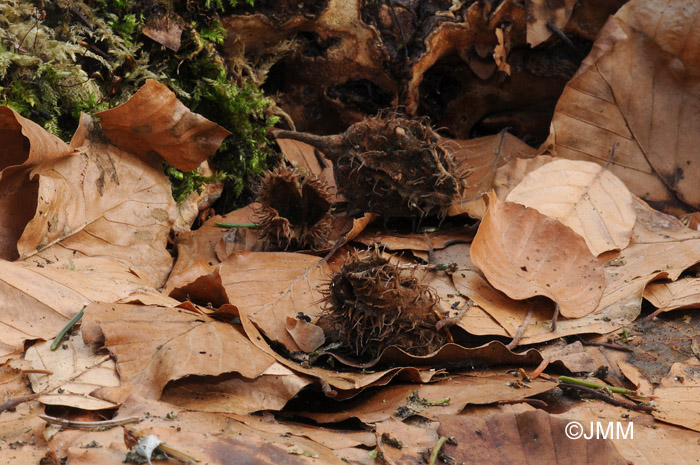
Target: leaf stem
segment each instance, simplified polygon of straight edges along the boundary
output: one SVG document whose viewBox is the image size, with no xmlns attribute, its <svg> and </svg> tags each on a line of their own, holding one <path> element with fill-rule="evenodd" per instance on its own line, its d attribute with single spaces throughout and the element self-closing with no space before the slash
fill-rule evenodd
<svg viewBox="0 0 700 465">
<path fill-rule="evenodd" d="M 611 392 L 639 397 L 638 391 L 633 391 L 625 388 L 621 388 L 608 385 L 600 384 L 592 382 L 569 377 L 567 376 L 559 376 L 558 380 L 563 383 L 577 385 L 597 389 L 606 389 Z"/>
<path fill-rule="evenodd" d="M 84 305 L 82 309 L 76 314 L 58 334 L 51 345 L 49 350 L 55 351 L 58 347 L 65 336 L 71 329 L 83 316 L 86 305 Z"/>
<path fill-rule="evenodd" d="M 437 444 L 433 450 L 430 458 L 429 465 L 435 465 L 436 462 L 440 451 L 447 439 L 446 437 L 442 436 L 439 439 Z"/>
<path fill-rule="evenodd" d="M 230 223 L 214 222 L 214 225 L 218 227 L 227 228 L 240 228 L 257 229 L 259 225 L 256 223 Z"/>
</svg>

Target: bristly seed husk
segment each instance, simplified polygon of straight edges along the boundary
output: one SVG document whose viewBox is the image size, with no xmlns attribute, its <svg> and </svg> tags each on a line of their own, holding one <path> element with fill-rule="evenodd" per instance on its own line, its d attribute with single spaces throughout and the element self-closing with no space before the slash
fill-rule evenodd
<svg viewBox="0 0 700 465">
<path fill-rule="evenodd" d="M 439 137 L 424 118 L 417 119 L 404 117 L 393 111 L 384 111 L 374 117 L 370 117 L 349 127 L 343 135 L 317 136 L 310 134 L 285 131 L 276 131 L 276 137 L 299 140 L 311 144 L 323 152 L 334 164 L 334 175 L 340 192 L 345 196 L 350 206 L 365 212 L 371 212 L 387 218 L 422 218 L 433 215 L 444 218 L 452 200 L 463 190 L 463 182 L 456 175 L 451 157 L 439 144 Z"/>
<path fill-rule="evenodd" d="M 443 317 L 438 303 L 439 299 L 431 287 L 419 284 L 414 272 L 391 263 L 376 252 L 358 254 L 342 266 L 341 270 L 334 275 L 324 293 L 323 325 L 329 328 L 329 336 L 342 344 L 351 355 L 364 359 L 377 356 L 390 346 L 395 346 L 413 355 L 423 355 L 433 352 L 452 339 L 446 330 L 438 331 L 435 326 Z"/>
<path fill-rule="evenodd" d="M 299 170 L 287 167 L 280 167 L 266 174 L 259 187 L 257 201 L 261 205 L 256 212 L 259 238 L 267 242 L 265 249 L 294 250 L 303 249 L 320 250 L 327 246 L 332 224 L 330 189 L 324 181 L 312 174 L 304 174 Z"/>
</svg>

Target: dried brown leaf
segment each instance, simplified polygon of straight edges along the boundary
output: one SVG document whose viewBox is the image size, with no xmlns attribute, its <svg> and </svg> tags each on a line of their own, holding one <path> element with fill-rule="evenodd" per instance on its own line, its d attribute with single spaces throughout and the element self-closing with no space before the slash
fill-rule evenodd
<svg viewBox="0 0 700 465">
<path fill-rule="evenodd" d="M 58 350 L 52 351 L 49 342 L 37 344 L 28 349 L 24 358 L 30 362 L 32 369 L 43 370 L 49 370 L 53 374 L 30 374 L 29 379 L 35 392 L 42 392 L 51 387 L 56 388 L 37 399 L 47 405 L 59 405 L 73 407 L 88 410 L 96 410 L 116 408 L 117 404 L 99 399 L 91 396 L 91 392 L 101 387 L 113 387 L 121 385 L 114 361 L 110 359 L 104 361 L 104 355 L 95 353 L 94 348 L 83 343 L 81 334 L 76 334 L 63 342 Z M 75 378 L 74 376 L 84 371 L 86 372 Z"/>
<path fill-rule="evenodd" d="M 565 158 L 593 161 L 604 164 L 614 143 L 620 143 L 610 169 L 636 194 L 670 212 L 683 212 L 700 207 L 700 193 L 696 187 L 700 179 L 700 166 L 697 162 L 700 134 L 695 127 L 699 118 L 700 100 L 698 68 L 692 58 L 700 53 L 696 38 L 698 34 L 697 10 L 693 0 L 683 0 L 677 3 L 633 1 L 627 4 L 611 22 L 604 30 L 602 50 L 615 44 L 584 72 L 569 82 L 557 105 L 547 146 Z"/>
<path fill-rule="evenodd" d="M 605 275 L 601 264 L 591 254 L 582 238 L 558 221 L 547 217 L 532 209 L 513 203 L 500 201 L 491 193 L 489 208 L 471 245 L 471 259 L 485 275 L 491 284 L 511 297 L 518 300 L 540 295 L 551 298 L 559 305 L 562 316 L 569 318 L 577 318 L 587 315 L 596 309 L 605 288 Z"/>
<path fill-rule="evenodd" d="M 112 144 L 124 151 L 142 155 L 155 153 L 172 166 L 183 171 L 193 170 L 215 152 L 230 132 L 200 115 L 189 111 L 166 86 L 150 79 L 124 105 L 95 114 L 99 120 L 102 134 Z M 81 145 L 73 140 L 70 144 L 74 146 Z"/>
<path fill-rule="evenodd" d="M 517 388 L 516 378 L 500 370 L 496 371 L 478 371 L 466 376 L 454 376 L 436 383 L 395 385 L 385 387 L 379 391 L 368 391 L 345 403 L 343 412 L 331 412 L 299 413 L 320 423 L 335 423 L 352 418 L 356 418 L 367 424 L 373 424 L 393 417 L 403 419 L 413 414 L 434 420 L 440 415 L 460 413 L 467 405 L 478 405 L 489 404 L 501 401 L 513 401 L 536 395 L 554 388 L 555 384 L 551 381 L 538 379 L 526 384 L 526 388 Z M 413 396 L 429 401 L 424 406 L 419 402 L 411 402 L 406 399 Z M 442 400 L 443 405 L 429 405 L 430 401 L 439 404 Z"/>
<path fill-rule="evenodd" d="M 640 314 L 643 291 L 649 282 L 659 279 L 677 279 L 684 270 L 700 261 L 700 234 L 687 228 L 676 218 L 654 210 L 635 197 L 637 220 L 630 244 L 623 252 L 610 252 L 599 257 L 605 264 L 606 284 L 604 293 L 595 311 L 584 317 L 575 319 L 559 319 L 556 332 L 550 330 L 551 311 L 535 308 L 532 320 L 521 340 L 521 344 L 529 344 L 546 341 L 567 335 L 585 333 L 608 333 L 632 322 Z M 487 334 L 502 335 L 505 327 L 511 336 L 523 321 L 525 309 L 521 309 L 516 302 L 511 302 L 481 277 L 467 267 L 466 271 L 459 270 L 452 276 L 456 288 L 469 297 L 478 301 L 482 307 L 493 319 L 486 319 L 479 308 L 472 308 L 458 324 L 472 334 Z"/>
<path fill-rule="evenodd" d="M 553 416 L 540 409 L 517 414 L 508 413 L 485 416 L 447 415 L 439 417 L 440 424 L 438 435 L 446 437 L 453 437 L 457 444 L 445 444 L 442 449 L 443 454 L 454 456 L 456 461 L 467 463 L 522 463 L 524 458 L 530 463 L 556 463 L 579 464 L 624 463 L 623 458 L 609 439 L 595 437 L 589 440 L 571 439 L 564 433 L 570 431 L 567 427 L 569 420 Z"/>
<path fill-rule="evenodd" d="M 563 419 L 574 419 L 582 424 L 586 428 L 585 432 L 589 434 L 591 423 L 595 429 L 598 422 L 604 430 L 612 426 L 613 430 L 617 428 L 616 424 L 626 418 L 633 423 L 633 437 L 614 434 L 611 438 L 617 449 L 626 460 L 637 465 L 652 465 L 660 463 L 691 463 L 697 459 L 698 437 L 697 432 L 669 425 L 656 421 L 648 414 L 631 411 L 599 401 L 577 403 L 567 412 L 553 415 Z M 623 431 L 630 426 L 623 423 Z"/>
<path fill-rule="evenodd" d="M 700 278 L 685 277 L 673 282 L 657 282 L 651 283 L 644 289 L 644 298 L 657 308 L 662 312 L 678 309 L 689 308 L 696 308 L 700 307 Z"/>
<path fill-rule="evenodd" d="M 276 141 L 285 159 L 290 162 L 292 166 L 301 168 L 325 181 L 327 184 L 337 196 L 338 192 L 333 169 L 333 163 L 314 147 L 301 141 L 297 141 L 292 139 L 278 138 Z"/>
<path fill-rule="evenodd" d="M 492 189 L 498 169 L 514 159 L 519 158 L 527 159 L 535 156 L 537 151 L 507 132 L 504 131 L 498 134 L 475 139 L 457 140 L 442 138 L 440 144 L 450 155 L 454 161 L 455 168 L 460 178 L 467 181 L 466 187 L 460 196 L 452 203 L 448 214 L 454 216 L 464 213 L 480 219 L 486 211 L 486 205 L 481 196 Z"/>
<path fill-rule="evenodd" d="M 311 383 L 310 379 L 296 374 L 278 363 L 274 363 L 255 379 L 248 379 L 236 374 L 225 375 L 214 377 L 205 377 L 191 376 L 168 384 L 161 397 L 162 401 L 191 410 L 211 412 L 221 412 L 245 415 L 258 411 L 266 411 L 281 410 L 289 400 L 299 393 L 299 391 Z"/>
<path fill-rule="evenodd" d="M 677 425 L 700 432 L 700 389 L 700 361 L 694 358 L 684 363 L 674 363 L 666 377 L 661 380 L 661 384 L 654 391 L 656 408 L 652 413 L 655 417 L 665 422 Z"/>
<path fill-rule="evenodd" d="M 300 351 L 299 347 L 287 329 L 287 317 L 296 318 L 302 313 L 310 318 L 311 323 L 315 323 L 321 311 L 320 303 L 322 298 L 319 288 L 329 277 L 328 266 L 317 257 L 299 253 L 265 252 L 235 252 L 223 262 L 220 272 L 223 286 L 230 302 L 238 307 L 240 313 L 245 315 L 269 337 L 292 351 Z"/>
<path fill-rule="evenodd" d="M 529 173 L 508 195 L 505 201 L 518 203 L 534 209 L 547 216 L 557 219 L 583 237 L 592 253 L 597 256 L 606 251 L 617 249 L 623 249 L 628 245 L 636 217 L 632 196 L 625 186 L 618 178 L 598 164 L 589 162 L 569 160 L 556 160 Z"/>
<path fill-rule="evenodd" d="M 101 390 L 101 398 L 123 401 L 126 395 L 136 391 L 139 395 L 156 399 L 160 397 L 163 389 L 168 383 L 191 375 L 212 376 L 235 372 L 248 379 L 255 379 L 274 363 L 273 359 L 259 350 L 244 336 L 239 328 L 196 314 L 173 308 L 119 304 L 92 304 L 86 308 L 83 324 L 83 336 L 86 343 L 102 342 L 116 358 L 123 386 L 117 389 Z"/>
</svg>

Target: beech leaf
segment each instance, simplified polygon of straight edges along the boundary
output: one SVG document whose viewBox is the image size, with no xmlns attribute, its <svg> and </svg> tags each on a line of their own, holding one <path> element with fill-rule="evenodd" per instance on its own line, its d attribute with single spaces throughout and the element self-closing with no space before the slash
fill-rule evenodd
<svg viewBox="0 0 700 465">
<path fill-rule="evenodd" d="M 602 296 L 605 286 L 605 274 L 602 266 L 590 252 L 583 239 L 571 229 L 557 220 L 545 216 L 533 209 L 509 202 L 501 202 L 494 194 L 490 194 L 489 208 L 472 243 L 471 250 L 472 261 L 484 274 L 492 285 L 512 298 L 519 300 L 541 295 L 551 298 L 560 306 L 561 315 L 568 318 L 582 317 L 595 310 Z"/>
<path fill-rule="evenodd" d="M 569 160 L 556 160 L 529 173 L 507 196 L 506 201 L 518 203 L 535 209 L 547 216 L 557 219 L 583 237 L 592 253 L 596 256 L 608 250 L 623 249 L 628 245 L 636 216 L 631 195 L 624 184 L 618 178 L 598 164 L 589 162 Z"/>
</svg>

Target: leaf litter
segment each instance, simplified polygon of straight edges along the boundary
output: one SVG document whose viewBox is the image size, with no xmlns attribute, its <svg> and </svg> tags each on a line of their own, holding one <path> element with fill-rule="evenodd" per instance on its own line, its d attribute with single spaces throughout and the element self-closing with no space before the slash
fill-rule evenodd
<svg viewBox="0 0 700 465">
<path fill-rule="evenodd" d="M 180 169 L 194 169 L 214 152 L 228 132 L 184 108 L 167 88 L 150 80 L 127 104 L 93 118 L 85 114 L 71 144 L 62 142 L 7 108 L 0 109 L 3 126 L 0 136 L 8 154 L 0 171 L 3 219 L 0 275 L 3 372 L 2 438 L 19 445 L 23 458 L 53 454 L 72 463 L 118 463 L 138 437 L 151 434 L 198 459 L 221 464 L 221 454 L 283 462 L 368 463 L 372 449 L 388 463 L 428 462 L 431 456 L 464 462 L 500 459 L 554 461 L 582 449 L 562 434 L 567 419 L 617 421 L 628 412 L 601 399 L 554 412 L 570 388 L 555 383 L 554 374 L 595 375 L 618 387 L 638 388 L 655 397 L 635 399 L 655 408 L 651 414 L 634 412 L 639 438 L 625 442 L 608 439 L 583 443 L 590 457 L 653 462 L 651 426 L 664 431 L 660 440 L 686 458 L 689 430 L 700 431 L 697 421 L 697 340 L 689 335 L 687 359 L 662 362 L 663 377 L 654 381 L 623 352 L 648 336 L 631 329 L 647 303 L 663 312 L 697 307 L 694 268 L 700 261 L 700 235 L 669 214 L 693 211 L 694 131 L 683 129 L 697 111 L 693 90 L 697 46 L 679 47 L 693 31 L 668 24 L 650 35 L 648 18 L 665 10 L 631 1 L 606 25 L 591 53 L 558 102 L 548 141 L 536 152 L 506 133 L 458 141 L 437 134 L 428 124 L 388 112 L 356 124 L 344 137 L 277 132 L 289 175 L 260 197 L 266 202 L 209 220 L 199 230 L 179 232 L 175 265 L 165 244 L 178 212 L 161 166 L 163 160 Z M 42 429 L 37 413 L 44 406 L 69 421 L 104 421 L 108 431 L 84 432 L 69 427 L 30 447 L 21 420 L 36 434 Z M 551 10 L 538 3 L 526 40 L 537 44 L 575 19 L 570 5 Z M 58 351 L 47 350 L 50 341 L 85 304 L 85 319 Z M 36 399 L 13 380 L 27 373 L 35 392 L 61 384 Z M 509 60 L 510 34 L 499 28 L 500 61 Z M 675 119 L 669 116 L 671 104 L 656 109 L 653 102 L 681 97 Z M 640 69 L 646 88 L 628 85 L 629 68 Z M 221 227 L 222 223 L 269 225 L 267 229 Z M 133 425 L 110 424 L 109 417 L 141 419 Z M 621 143 L 608 169 L 602 166 L 617 142 Z M 315 178 L 324 179 L 323 195 L 314 193 Z M 556 349 L 553 340 L 579 341 Z M 561 317 L 554 328 L 552 315 L 558 307 Z M 92 441 L 108 447 L 80 448 Z M 585 352 L 586 343 L 603 344 Z M 568 200 L 553 206 L 553 196 Z M 518 401 L 519 410 L 505 408 Z"/>
</svg>

